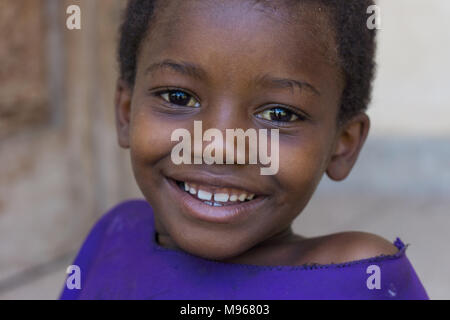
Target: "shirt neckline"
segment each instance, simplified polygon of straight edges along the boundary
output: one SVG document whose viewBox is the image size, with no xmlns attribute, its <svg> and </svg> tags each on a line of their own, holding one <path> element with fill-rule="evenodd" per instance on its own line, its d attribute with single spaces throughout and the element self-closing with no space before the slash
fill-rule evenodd
<svg viewBox="0 0 450 320">
<path fill-rule="evenodd" d="M 185 251 L 174 249 L 164 247 L 157 243 L 157 233 L 152 224 L 152 244 L 153 248 L 159 251 L 174 255 L 187 257 L 208 263 L 216 264 L 233 268 L 246 268 L 264 270 L 280 270 L 278 271 L 296 270 L 300 271 L 305 270 L 312 270 L 335 269 L 370 263 L 379 262 L 398 259 L 404 256 L 406 250 L 409 244 L 405 245 L 398 236 L 393 243 L 398 249 L 397 253 L 390 255 L 385 255 L 383 254 L 368 258 L 350 261 L 349 262 L 337 263 L 321 264 L 315 263 L 299 265 L 277 265 L 273 266 L 269 265 L 260 265 L 248 264 L 225 262 L 217 260 L 208 259 L 197 256 Z"/>
</svg>

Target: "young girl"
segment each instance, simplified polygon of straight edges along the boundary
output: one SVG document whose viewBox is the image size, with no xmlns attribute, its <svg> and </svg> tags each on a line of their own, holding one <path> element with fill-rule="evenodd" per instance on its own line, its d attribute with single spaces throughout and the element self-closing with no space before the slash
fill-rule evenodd
<svg viewBox="0 0 450 320">
<path fill-rule="evenodd" d="M 118 205 L 100 219 L 84 243 L 74 263 L 81 271 L 81 289 L 64 289 L 61 299 L 428 299 L 427 294 L 405 254 L 406 247 L 399 238 L 393 244 L 378 236 L 360 232 L 345 232 L 308 239 L 293 232 L 291 224 L 306 206 L 324 174 L 336 181 L 343 180 L 349 175 L 368 134 L 370 122 L 365 112 L 369 101 L 374 70 L 375 32 L 367 27 L 367 8 L 374 3 L 370 0 L 275 0 L 196 0 L 131 0 L 128 5 L 122 27 L 119 52 L 120 74 L 115 101 L 118 137 L 120 147 L 129 148 L 135 179 L 146 200 L 131 200 Z M 181 129 L 195 136 L 194 121 L 219 134 L 231 129 L 277 130 L 278 136 L 268 135 L 268 149 L 279 151 L 271 159 L 279 159 L 277 173 L 270 175 L 261 174 L 262 163 L 241 163 L 195 161 L 208 148 L 206 144 L 187 155 L 193 164 L 174 162 L 175 131 Z M 216 160 L 235 150 L 234 143 L 219 144 L 215 138 L 214 156 Z M 249 138 L 248 149 L 253 149 Z"/>
</svg>

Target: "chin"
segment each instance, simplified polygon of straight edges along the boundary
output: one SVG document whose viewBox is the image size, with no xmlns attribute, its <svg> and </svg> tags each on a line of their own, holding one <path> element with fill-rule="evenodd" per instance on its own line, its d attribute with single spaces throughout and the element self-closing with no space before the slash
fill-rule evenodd
<svg viewBox="0 0 450 320">
<path fill-rule="evenodd" d="M 203 239 L 176 239 L 178 247 L 184 251 L 196 256 L 206 259 L 221 261 L 228 260 L 235 258 L 241 255 L 252 247 L 252 245 L 248 243 L 244 243 L 243 241 L 230 241 L 225 238 L 216 235 L 215 239 L 223 239 L 223 241 L 212 241 L 209 239 L 201 240 Z"/>
</svg>

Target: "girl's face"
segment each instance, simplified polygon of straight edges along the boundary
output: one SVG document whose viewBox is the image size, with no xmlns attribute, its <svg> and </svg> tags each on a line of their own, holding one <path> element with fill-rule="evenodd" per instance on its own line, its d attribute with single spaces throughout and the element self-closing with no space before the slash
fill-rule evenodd
<svg viewBox="0 0 450 320">
<path fill-rule="evenodd" d="M 143 194 L 154 209 L 156 229 L 166 247 L 177 247 L 202 257 L 214 259 L 233 259 L 253 248 L 277 241 L 294 239 L 290 227 L 293 220 L 305 207 L 324 173 L 337 156 L 335 153 L 342 139 L 342 131 L 335 126 L 343 84 L 337 64 L 336 44 L 324 12 L 312 6 L 298 6 L 288 7 L 281 2 L 272 2 L 272 7 L 257 5 L 250 1 L 220 1 L 179 1 L 173 0 L 157 6 L 150 30 L 139 51 L 135 86 L 131 91 L 123 84 L 119 85 L 116 100 L 120 145 L 130 149 L 134 175 Z M 216 128 L 225 133 L 225 129 L 279 129 L 279 172 L 275 175 L 260 175 L 260 164 L 236 165 L 174 164 L 171 158 L 172 148 L 179 142 L 171 142 L 172 131 L 181 128 L 188 129 L 193 137 L 194 121 L 202 121 L 203 129 Z M 186 182 L 195 188 L 227 195 L 255 194 L 254 200 L 243 202 L 238 200 L 229 206 L 213 207 L 182 190 L 175 182 Z M 203 213 L 214 214 L 238 213 L 237 218 L 227 221 L 212 221 L 198 217 Z M 334 171 L 336 180 L 343 178 L 352 166 L 352 159 Z M 293 84 L 279 79 L 291 79 L 303 83 L 301 89 Z M 352 144 L 341 143 L 341 151 Z"/>
</svg>

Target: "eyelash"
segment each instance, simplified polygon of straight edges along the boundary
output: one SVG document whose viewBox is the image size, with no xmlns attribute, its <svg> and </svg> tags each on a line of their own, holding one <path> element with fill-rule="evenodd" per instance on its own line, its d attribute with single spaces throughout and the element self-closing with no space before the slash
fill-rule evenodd
<svg viewBox="0 0 450 320">
<path fill-rule="evenodd" d="M 276 109 L 281 109 L 286 110 L 297 118 L 293 121 L 286 121 L 268 120 L 261 117 L 256 116 L 263 120 L 278 124 L 294 122 L 299 121 L 305 121 L 309 118 L 295 110 L 291 107 L 282 105 L 275 105 L 270 108 L 259 111 L 257 115 L 258 115 L 264 112 L 270 111 Z M 164 90 L 157 91 L 153 93 L 154 96 L 163 99 L 167 104 L 174 105 L 178 107 L 188 107 L 186 106 L 182 106 L 169 102 L 161 96 L 164 94 L 176 92 L 180 92 L 186 95 L 191 99 L 193 98 L 198 101 L 198 99 L 192 94 L 183 90 L 175 88 L 164 88 Z M 194 108 L 199 108 L 197 107 L 191 107 Z"/>
<path fill-rule="evenodd" d="M 153 93 L 153 95 L 162 99 L 167 103 L 171 105 L 174 105 L 178 107 L 189 107 L 187 106 L 183 106 L 172 103 L 163 98 L 162 95 L 164 94 L 176 92 L 180 92 L 186 95 L 191 99 L 193 98 L 198 101 L 200 99 L 198 99 L 192 94 L 183 90 L 175 88 L 166 88 L 163 90 L 161 90 Z M 197 108 L 200 106 L 195 106 L 192 108 Z"/>
<path fill-rule="evenodd" d="M 268 108 L 267 108 L 257 113 L 257 118 L 261 119 L 264 121 L 268 121 L 276 124 L 283 125 L 288 123 L 306 121 L 308 118 L 304 115 L 300 113 L 296 110 L 293 110 L 293 108 L 289 106 L 281 105 L 275 105 Z M 276 109 L 281 109 L 290 113 L 292 118 L 292 115 L 296 117 L 296 119 L 292 121 L 287 121 L 271 120 L 265 119 L 259 115 L 265 112 L 269 112 Z"/>
</svg>

